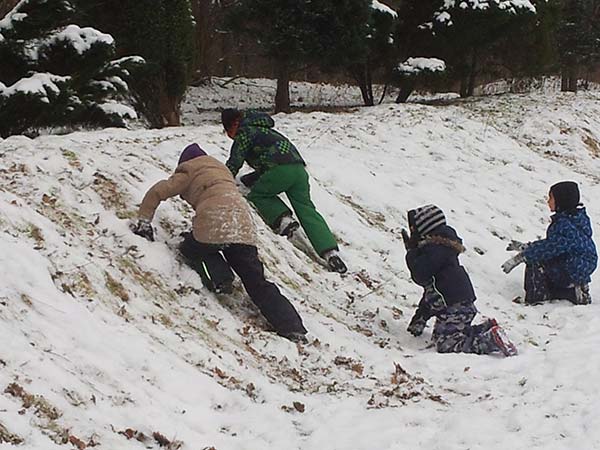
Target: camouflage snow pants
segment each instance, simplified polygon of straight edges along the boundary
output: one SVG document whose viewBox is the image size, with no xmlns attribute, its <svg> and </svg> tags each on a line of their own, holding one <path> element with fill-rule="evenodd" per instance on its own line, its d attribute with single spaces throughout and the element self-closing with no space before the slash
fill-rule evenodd
<svg viewBox="0 0 600 450">
<path fill-rule="evenodd" d="M 437 349 L 438 353 L 457 353 L 459 352 L 481 354 L 488 354 L 499 350 L 493 340 L 488 332 L 491 326 L 491 322 L 484 322 L 478 325 L 470 325 L 477 313 L 477 309 L 473 303 L 459 304 L 448 306 L 445 311 L 437 315 L 432 337 Z"/>
</svg>

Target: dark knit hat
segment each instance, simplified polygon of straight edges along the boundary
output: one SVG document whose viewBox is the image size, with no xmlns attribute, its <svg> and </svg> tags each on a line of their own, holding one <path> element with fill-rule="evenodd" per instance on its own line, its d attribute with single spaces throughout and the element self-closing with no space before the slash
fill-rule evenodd
<svg viewBox="0 0 600 450">
<path fill-rule="evenodd" d="M 221 113 L 221 119 L 223 126 L 225 130 L 229 130 L 234 122 L 238 119 L 241 119 L 242 115 L 241 111 L 231 108 L 227 108 L 229 109 L 224 109 Z"/>
<path fill-rule="evenodd" d="M 446 224 L 446 220 L 443 211 L 438 207 L 434 205 L 427 205 L 408 211 L 408 219 L 409 225 L 415 228 L 419 236 L 424 236 L 434 230 L 438 227 Z"/>
<path fill-rule="evenodd" d="M 570 181 L 565 181 L 554 184 L 550 189 L 550 190 L 554 198 L 556 212 L 573 210 L 580 205 L 580 194 L 577 183 Z"/>
<path fill-rule="evenodd" d="M 178 165 L 200 156 L 207 156 L 206 152 L 201 149 L 198 144 L 194 143 L 187 146 L 182 153 L 179 158 Z"/>
</svg>

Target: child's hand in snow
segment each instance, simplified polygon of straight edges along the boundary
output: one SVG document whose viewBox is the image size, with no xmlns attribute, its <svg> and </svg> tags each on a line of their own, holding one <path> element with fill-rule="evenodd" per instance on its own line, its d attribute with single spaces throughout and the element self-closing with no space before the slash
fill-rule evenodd
<svg viewBox="0 0 600 450">
<path fill-rule="evenodd" d="M 527 248 L 528 244 L 515 240 L 511 240 L 506 248 L 507 251 L 516 251 L 521 252 Z"/>
<path fill-rule="evenodd" d="M 522 263 L 525 262 L 523 255 L 519 252 L 517 255 L 511 258 L 501 265 L 502 269 L 506 274 L 510 273 L 513 269 Z"/>
</svg>

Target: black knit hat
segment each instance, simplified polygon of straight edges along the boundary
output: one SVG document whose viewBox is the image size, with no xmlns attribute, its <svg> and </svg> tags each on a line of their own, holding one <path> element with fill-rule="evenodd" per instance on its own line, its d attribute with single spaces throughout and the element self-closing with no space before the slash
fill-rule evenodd
<svg viewBox="0 0 600 450">
<path fill-rule="evenodd" d="M 434 205 L 425 205 L 408 212 L 408 218 L 409 226 L 413 226 L 416 230 L 419 236 L 424 236 L 434 230 L 438 227 L 446 224 L 444 213 L 440 208 Z"/>
<path fill-rule="evenodd" d="M 224 109 L 221 113 L 221 119 L 223 126 L 225 130 L 229 130 L 234 122 L 239 119 L 241 119 L 242 115 L 241 111 L 231 108 L 227 108 L 229 109 Z"/>
<path fill-rule="evenodd" d="M 565 181 L 554 184 L 550 189 L 550 190 L 554 198 L 556 212 L 575 210 L 580 204 L 580 194 L 577 183 L 570 181 Z"/>
</svg>

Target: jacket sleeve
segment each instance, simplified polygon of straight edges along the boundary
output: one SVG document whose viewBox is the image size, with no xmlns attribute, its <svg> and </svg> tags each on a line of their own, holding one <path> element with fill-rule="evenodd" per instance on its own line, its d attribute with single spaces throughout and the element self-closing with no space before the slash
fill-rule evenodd
<svg viewBox="0 0 600 450">
<path fill-rule="evenodd" d="M 177 172 L 167 179 L 159 181 L 150 188 L 145 195 L 138 211 L 138 217 L 144 219 L 151 221 L 160 202 L 180 194 L 184 192 L 188 184 L 188 174 Z"/>
<path fill-rule="evenodd" d="M 568 221 L 564 220 L 555 224 L 554 229 L 550 230 L 546 238 L 536 241 L 530 243 L 522 253 L 526 263 L 538 263 L 553 259 L 563 254 L 571 252 L 577 248 L 579 236 L 576 229 Z"/>
<path fill-rule="evenodd" d="M 433 277 L 445 265 L 445 256 L 441 250 L 432 246 L 429 248 L 419 248 L 409 250 L 406 255 L 406 262 L 411 274 L 413 281 L 421 286 L 426 286 L 430 284 Z"/>
<path fill-rule="evenodd" d="M 236 136 L 230 152 L 230 155 L 226 163 L 227 168 L 231 171 L 232 175 L 235 177 L 243 165 L 245 161 L 247 154 L 251 147 L 251 138 L 245 130 L 240 130 Z"/>
</svg>

